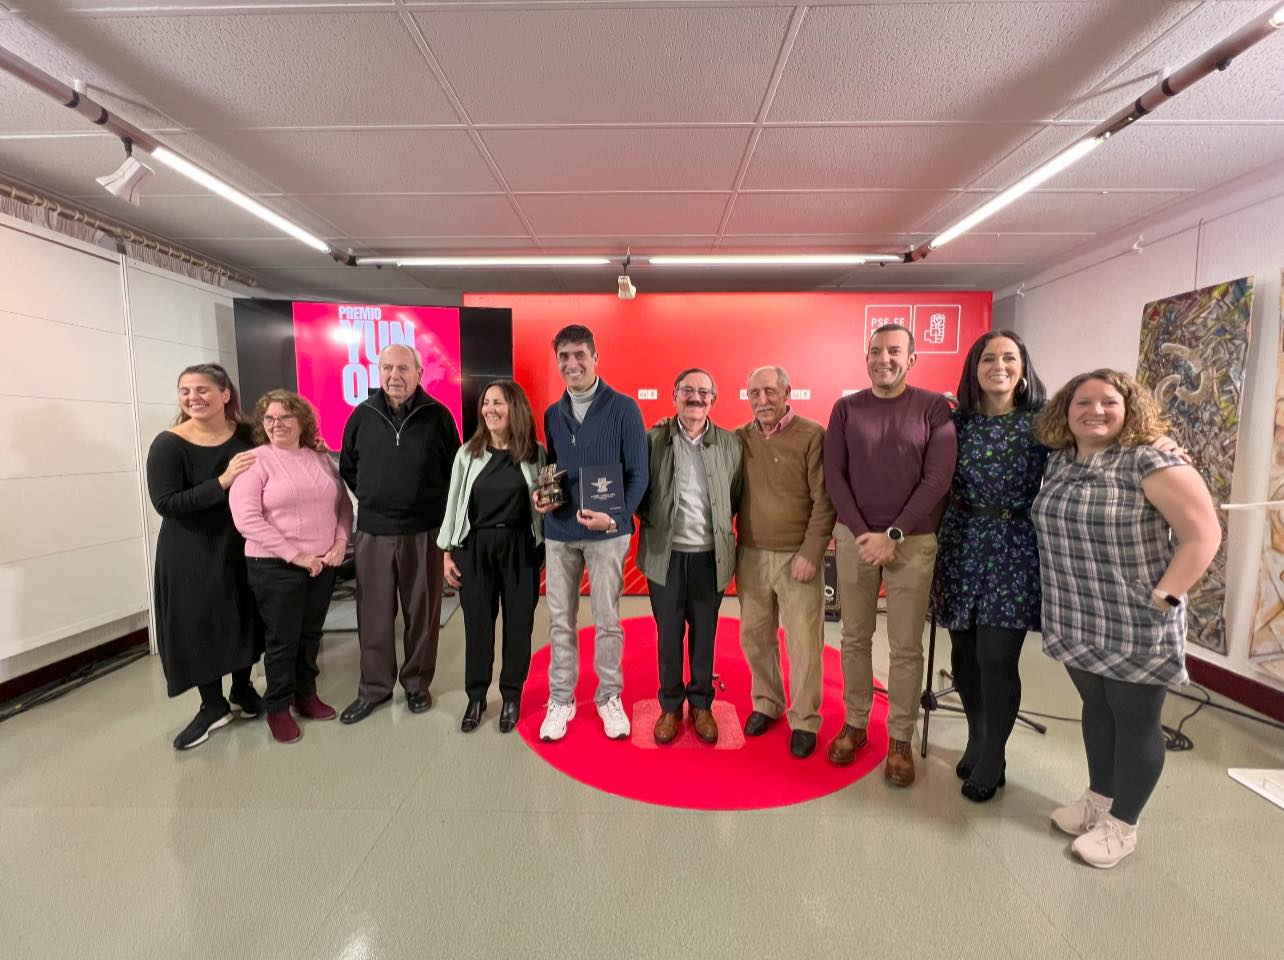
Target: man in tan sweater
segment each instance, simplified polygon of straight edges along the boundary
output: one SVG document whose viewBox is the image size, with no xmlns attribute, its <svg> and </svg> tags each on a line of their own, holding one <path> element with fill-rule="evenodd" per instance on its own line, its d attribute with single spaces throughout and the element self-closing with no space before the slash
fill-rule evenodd
<svg viewBox="0 0 1284 960">
<path fill-rule="evenodd" d="M 753 709 L 744 725 L 747 736 L 760 736 L 785 712 L 791 729 L 790 750 L 795 757 L 806 758 L 813 752 L 821 722 L 823 627 L 823 577 L 819 574 L 825 550 L 834 530 L 836 513 L 824 486 L 823 454 L 824 428 L 818 423 L 795 414 L 789 406 L 790 386 L 786 370 L 769 365 L 756 370 L 749 376 L 747 393 L 755 418 L 737 430 L 744 447 L 744 487 L 738 522 L 740 542 L 737 561 L 737 589 L 741 607 L 740 641 L 751 671 Z M 790 669 L 788 711 L 781 676 L 778 631 L 783 624 Z"/>
</svg>

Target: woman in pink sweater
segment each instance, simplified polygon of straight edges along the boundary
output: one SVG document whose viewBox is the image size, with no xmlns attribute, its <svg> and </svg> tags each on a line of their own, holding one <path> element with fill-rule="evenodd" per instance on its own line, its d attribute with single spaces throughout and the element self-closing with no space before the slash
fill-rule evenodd
<svg viewBox="0 0 1284 960">
<path fill-rule="evenodd" d="M 332 720 L 337 713 L 316 695 L 317 655 L 338 565 L 343 561 L 351 535 L 353 510 L 345 488 L 319 434 L 315 410 L 307 400 L 289 391 L 273 390 L 261 397 L 254 414 L 255 465 L 237 478 L 230 491 L 230 505 L 236 527 L 245 538 L 249 582 L 267 629 L 265 663 L 267 679 L 266 709 L 272 737 L 285 744 L 299 740 L 302 734 L 290 711 L 291 704 L 299 715 L 314 720 Z"/>
</svg>

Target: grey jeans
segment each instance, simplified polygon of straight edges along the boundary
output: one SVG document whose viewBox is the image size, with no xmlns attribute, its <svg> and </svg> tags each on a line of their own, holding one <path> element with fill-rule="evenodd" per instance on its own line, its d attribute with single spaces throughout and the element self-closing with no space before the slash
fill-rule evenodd
<svg viewBox="0 0 1284 960">
<path fill-rule="evenodd" d="M 622 692 L 621 662 L 623 639 L 619 608 L 623 584 L 623 562 L 628 553 L 631 538 L 624 534 L 606 540 L 546 541 L 546 599 L 550 621 L 550 647 L 549 687 L 551 701 L 566 704 L 574 703 L 578 672 L 577 617 L 581 579 L 587 563 L 591 591 L 591 607 L 596 628 L 594 666 L 598 681 L 595 703 L 601 704 Z"/>
</svg>

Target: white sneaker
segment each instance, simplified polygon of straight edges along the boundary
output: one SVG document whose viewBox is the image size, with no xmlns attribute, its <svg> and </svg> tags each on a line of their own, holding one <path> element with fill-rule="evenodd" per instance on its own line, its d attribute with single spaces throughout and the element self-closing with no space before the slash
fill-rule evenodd
<svg viewBox="0 0 1284 960">
<path fill-rule="evenodd" d="M 616 740 L 628 737 L 631 731 L 630 722 L 621 702 L 620 698 L 617 694 L 596 707 L 603 724 L 605 735 L 610 739 Z"/>
<path fill-rule="evenodd" d="M 1126 823 L 1108 814 L 1104 814 L 1091 831 L 1077 838 L 1071 845 L 1072 852 L 1089 865 L 1102 869 L 1112 868 L 1135 851 L 1137 844 L 1137 827 Z"/>
<path fill-rule="evenodd" d="M 1080 798 L 1070 805 L 1057 808 L 1051 813 L 1051 821 L 1058 829 L 1073 836 L 1081 836 L 1092 830 L 1103 816 L 1107 815 L 1112 803 L 1112 798 L 1104 797 L 1088 789 Z"/>
<path fill-rule="evenodd" d="M 576 713 L 576 707 L 574 703 L 566 704 L 551 700 L 548 702 L 546 715 L 540 727 L 539 736 L 542 741 L 550 742 L 560 740 L 565 736 L 568 724 L 574 717 Z"/>
</svg>

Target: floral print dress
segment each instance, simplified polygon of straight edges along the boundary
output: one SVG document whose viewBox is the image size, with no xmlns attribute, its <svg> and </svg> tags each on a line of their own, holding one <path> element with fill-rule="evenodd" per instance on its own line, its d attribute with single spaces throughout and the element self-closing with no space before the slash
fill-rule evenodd
<svg viewBox="0 0 1284 960">
<path fill-rule="evenodd" d="M 1039 630 L 1041 601 L 1039 554 L 1029 510 L 1040 488 L 1049 451 L 1034 438 L 1032 424 L 1037 411 L 1018 410 L 1002 416 L 954 413 L 959 450 L 950 503 L 938 533 L 938 553 L 932 593 L 932 609 L 939 625 L 951 630 L 969 630 L 981 627 Z"/>
</svg>

